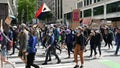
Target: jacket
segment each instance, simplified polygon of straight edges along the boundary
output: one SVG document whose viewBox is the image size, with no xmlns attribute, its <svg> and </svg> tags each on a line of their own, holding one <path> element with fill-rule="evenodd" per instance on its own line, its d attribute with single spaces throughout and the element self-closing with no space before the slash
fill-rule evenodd
<svg viewBox="0 0 120 68">
<path fill-rule="evenodd" d="M 86 40 L 84 36 L 84 35 L 81 34 L 80 36 L 76 36 L 75 42 L 76 40 L 76 44 L 80 44 L 81 46 L 85 46 Z"/>
<path fill-rule="evenodd" d="M 36 50 L 37 38 L 36 36 L 30 35 L 28 42 L 28 46 L 27 51 L 29 53 L 36 53 Z"/>
<path fill-rule="evenodd" d="M 67 35 L 66 34 L 66 38 L 65 42 L 67 43 L 71 43 L 72 45 L 73 41 L 74 38 L 72 33 L 71 33 Z"/>
</svg>

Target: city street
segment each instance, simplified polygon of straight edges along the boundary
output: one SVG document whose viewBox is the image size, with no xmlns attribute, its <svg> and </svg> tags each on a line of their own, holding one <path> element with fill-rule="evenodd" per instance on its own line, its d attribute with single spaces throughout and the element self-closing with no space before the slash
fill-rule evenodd
<svg viewBox="0 0 120 68">
<path fill-rule="evenodd" d="M 33 66 L 36 68 L 74 68 L 78 67 L 77 58 L 76 54 L 77 56 L 78 52 L 80 52 L 80 56 L 78 55 L 79 64 L 79 68 L 120 68 L 120 0 L 0 0 L 0 68 L 34 68 L 29 66 Z M 85 51 L 83 53 L 84 47 L 88 42 L 88 44 Z M 72 44 L 77 45 L 72 47 Z M 61 45 L 59 44 L 63 44 L 66 43 L 65 45 Z M 60 46 L 61 47 L 56 47 L 56 45 Z M 84 65 L 83 62 L 83 56 L 84 58 Z M 106 47 L 105 44 L 109 44 Z M 55 51 L 55 48 L 59 50 Z M 72 51 L 72 48 L 76 50 Z M 46 57 L 47 59 L 48 57 L 48 63 L 47 61 Z M 36 64 L 33 64 L 33 60 L 34 62 Z M 100 47 L 101 47 L 101 51 L 100 52 Z M 37 51 L 36 53 L 36 49 L 37 47 Z M 71 50 L 71 54 L 70 56 L 70 52 Z M 18 58 L 18 54 L 19 52 L 19 56 Z M 55 56 L 51 55 L 54 54 Z M 26 60 L 22 59 L 25 58 Z M 103 39 L 104 41 L 101 40 Z M 39 46 L 38 44 L 39 41 Z M 102 51 L 102 56 L 101 54 Z"/>
<path fill-rule="evenodd" d="M 89 48 L 89 44 L 87 48 L 88 50 L 88 51 L 84 53 L 85 59 L 84 57 L 85 61 L 84 68 L 120 68 L 120 62 L 119 58 L 120 60 L 120 55 L 116 56 L 114 56 L 115 48 L 116 48 L 114 45 L 114 48 L 109 50 L 108 51 L 108 47 L 103 47 L 102 48 L 102 57 L 99 57 L 99 52 L 97 58 L 92 57 L 91 59 L 89 56 L 90 53 Z M 44 51 L 46 50 L 41 48 L 43 47 L 39 47 L 37 53 L 36 60 L 35 58 L 35 63 L 39 65 L 40 67 L 41 68 L 73 68 L 75 64 L 75 62 L 73 62 L 74 58 L 73 60 L 73 55 L 71 52 L 71 57 L 70 59 L 66 59 L 67 57 L 67 53 L 66 49 L 62 49 L 62 53 L 60 55 L 59 51 L 57 52 L 61 60 L 61 63 L 60 64 L 56 64 L 57 61 L 56 60 L 54 56 L 52 57 L 52 61 L 49 62 L 48 65 L 41 65 L 44 61 L 45 57 L 44 56 Z M 16 68 L 25 68 L 25 64 L 17 57 L 18 51 L 17 51 L 15 55 L 9 56 L 8 60 L 13 61 L 11 62 L 15 62 L 16 66 Z M 10 65 L 6 64 L 6 68 L 12 68 Z M 103 43 L 102 43 L 102 46 L 105 44 Z M 97 51 L 98 53 L 98 50 Z"/>
</svg>

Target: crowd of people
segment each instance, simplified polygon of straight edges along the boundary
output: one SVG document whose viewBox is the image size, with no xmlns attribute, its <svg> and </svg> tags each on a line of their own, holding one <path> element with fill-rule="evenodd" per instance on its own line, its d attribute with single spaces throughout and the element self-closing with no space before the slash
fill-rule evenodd
<svg viewBox="0 0 120 68">
<path fill-rule="evenodd" d="M 113 41 L 114 39 L 116 47 L 116 51 L 115 51 L 114 55 L 118 55 L 118 53 L 120 46 L 120 28 L 117 27 L 113 29 L 105 25 L 100 27 L 100 29 L 91 29 L 87 26 L 82 27 L 80 26 L 78 27 L 74 30 L 71 29 L 63 26 L 56 26 L 58 25 L 50 26 L 51 25 L 46 26 L 43 28 L 28 26 L 24 25 L 26 24 L 22 24 L 19 26 L 10 26 L 9 32 L 7 32 L 2 29 L 0 31 L 0 42 L 1 50 L 0 48 L 1 56 L 1 68 L 4 68 L 4 62 L 6 62 L 10 64 L 15 68 L 15 64 L 7 60 L 8 51 L 11 50 L 12 50 L 12 53 L 9 55 L 11 55 L 15 54 L 15 50 L 17 49 L 19 50 L 18 57 L 26 64 L 25 68 L 31 68 L 31 66 L 36 67 L 34 68 L 39 68 L 39 66 L 35 64 L 34 63 L 35 58 L 37 50 L 36 45 L 40 46 L 39 42 L 41 42 L 41 47 L 42 45 L 44 49 L 45 48 L 46 55 L 45 56 L 45 60 L 43 64 L 41 65 L 47 65 L 49 60 L 50 62 L 51 60 L 51 54 L 55 56 L 57 60 L 57 64 L 61 63 L 61 59 L 59 57 L 56 52 L 56 49 L 60 51 L 61 54 L 62 50 L 62 48 L 61 50 L 62 45 L 66 45 L 67 48 L 66 49 L 68 53 L 68 59 L 71 58 L 71 51 L 74 55 L 74 60 L 76 64 L 74 67 L 74 68 L 78 68 L 79 66 L 78 61 L 78 57 L 76 56 L 80 55 L 80 61 L 81 63 L 80 68 L 83 68 L 84 64 L 84 52 L 88 51 L 86 47 L 90 41 L 90 57 L 96 57 L 97 53 L 98 54 L 96 50 L 98 48 L 99 53 L 99 57 L 101 57 L 102 54 L 101 49 L 101 43 L 103 39 L 105 43 L 104 47 L 108 46 L 108 49 L 113 48 L 112 40 Z M 93 54 L 94 51 L 94 56 Z"/>
</svg>

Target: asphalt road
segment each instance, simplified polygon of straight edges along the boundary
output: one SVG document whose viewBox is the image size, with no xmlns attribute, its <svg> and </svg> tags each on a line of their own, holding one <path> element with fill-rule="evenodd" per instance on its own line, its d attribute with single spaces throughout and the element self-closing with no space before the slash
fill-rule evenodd
<svg viewBox="0 0 120 68">
<path fill-rule="evenodd" d="M 97 57 L 96 58 L 92 57 L 89 57 L 90 53 L 89 49 L 89 45 L 88 44 L 87 49 L 88 51 L 84 53 L 84 59 L 85 61 L 84 68 L 120 68 L 120 55 L 116 56 L 114 56 L 114 52 L 115 52 L 116 47 L 115 45 L 113 49 L 108 49 L 108 47 L 103 47 L 104 45 L 104 41 L 102 44 L 102 55 L 103 56 L 99 57 L 99 53 L 98 52 Z M 39 68 L 73 68 L 75 66 L 75 62 L 73 62 L 74 58 L 73 59 L 73 55 L 71 52 L 71 58 L 67 59 L 67 53 L 66 49 L 62 49 L 62 53 L 60 54 L 58 50 L 57 53 L 59 56 L 61 60 L 61 63 L 60 64 L 56 64 L 57 61 L 53 55 L 52 57 L 52 61 L 48 62 L 48 64 L 46 65 L 40 65 L 44 62 L 45 58 L 45 53 L 44 55 L 45 49 L 42 49 L 42 47 L 38 47 L 37 55 L 36 56 L 35 63 L 41 67 Z M 18 51 L 16 51 L 15 55 L 9 56 L 8 55 L 8 60 L 14 62 L 15 62 L 16 68 L 25 68 L 25 65 L 20 59 L 17 55 L 18 55 Z M 13 68 L 8 64 L 6 64 L 5 68 Z M 97 48 L 97 53 L 98 51 L 98 50 Z"/>
</svg>

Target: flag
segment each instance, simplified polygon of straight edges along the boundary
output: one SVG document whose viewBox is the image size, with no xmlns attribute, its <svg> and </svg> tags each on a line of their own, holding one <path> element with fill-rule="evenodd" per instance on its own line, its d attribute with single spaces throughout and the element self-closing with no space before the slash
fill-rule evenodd
<svg viewBox="0 0 120 68">
<path fill-rule="evenodd" d="M 47 12 L 51 11 L 48 6 L 44 3 L 43 3 L 36 13 L 35 17 L 38 18 L 42 18 Z"/>
</svg>

